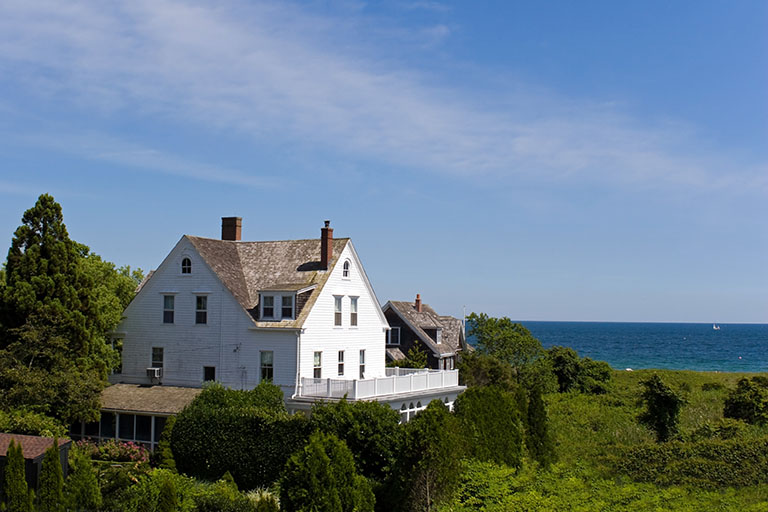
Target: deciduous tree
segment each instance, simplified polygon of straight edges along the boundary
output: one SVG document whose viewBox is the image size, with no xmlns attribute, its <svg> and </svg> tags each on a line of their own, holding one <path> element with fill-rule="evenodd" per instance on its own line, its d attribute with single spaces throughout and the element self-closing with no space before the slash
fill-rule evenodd
<svg viewBox="0 0 768 512">
<path fill-rule="evenodd" d="M 648 379 L 642 382 L 644 389 L 642 396 L 646 409 L 639 417 L 640 422 L 645 425 L 656 433 L 657 442 L 665 442 L 677 434 L 680 413 L 685 400 L 661 379 L 658 375 L 654 374 Z"/>
<path fill-rule="evenodd" d="M 514 323 L 507 317 L 498 318 L 490 317 L 484 313 L 473 313 L 467 318 L 468 334 L 476 339 L 478 348 L 481 352 L 494 357 L 510 364 L 518 379 L 525 367 L 529 365 L 542 354 L 543 350 L 540 341 L 533 336 L 528 329 L 518 323 Z"/>
</svg>

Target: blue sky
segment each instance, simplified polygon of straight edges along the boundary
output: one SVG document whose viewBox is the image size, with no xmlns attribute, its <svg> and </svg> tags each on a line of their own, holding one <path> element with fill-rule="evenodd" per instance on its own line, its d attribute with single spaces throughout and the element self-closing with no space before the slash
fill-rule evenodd
<svg viewBox="0 0 768 512">
<path fill-rule="evenodd" d="M 219 237 L 221 216 L 242 216 L 244 240 L 318 237 L 323 219 L 331 219 L 336 235 L 352 237 L 380 300 L 422 298 L 443 313 L 460 316 L 463 309 L 524 320 L 768 322 L 768 3 L 762 2 L 364 2 L 189 2 L 162 0 L 103 3 L 9 0 L 0 3 L 0 238 L 8 245 L 24 210 L 43 192 L 51 192 L 62 205 L 71 236 L 115 263 L 154 269 L 182 234 Z"/>
</svg>

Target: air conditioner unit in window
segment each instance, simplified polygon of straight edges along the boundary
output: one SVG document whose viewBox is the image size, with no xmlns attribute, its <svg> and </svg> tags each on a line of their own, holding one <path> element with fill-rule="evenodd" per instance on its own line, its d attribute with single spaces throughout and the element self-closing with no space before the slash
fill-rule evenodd
<svg viewBox="0 0 768 512">
<path fill-rule="evenodd" d="M 163 375 L 163 369 L 161 368 L 148 368 L 146 369 L 147 373 L 147 376 L 151 378 L 161 378 Z"/>
</svg>

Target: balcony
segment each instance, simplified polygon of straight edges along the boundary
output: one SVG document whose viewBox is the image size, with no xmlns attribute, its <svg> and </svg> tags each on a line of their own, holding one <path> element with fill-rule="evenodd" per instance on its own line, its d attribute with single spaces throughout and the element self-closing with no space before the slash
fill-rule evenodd
<svg viewBox="0 0 768 512">
<path fill-rule="evenodd" d="M 395 368 L 386 368 L 386 377 L 367 379 L 353 380 L 302 378 L 300 396 L 316 398 L 341 398 L 345 395 L 351 400 L 377 399 L 381 397 L 453 388 L 459 387 L 458 370 L 438 370 Z"/>
</svg>

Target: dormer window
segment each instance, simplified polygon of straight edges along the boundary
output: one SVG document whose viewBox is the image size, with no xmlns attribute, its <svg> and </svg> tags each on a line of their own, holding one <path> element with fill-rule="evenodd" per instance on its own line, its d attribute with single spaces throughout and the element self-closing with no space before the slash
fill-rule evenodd
<svg viewBox="0 0 768 512">
<path fill-rule="evenodd" d="M 293 319 L 293 296 L 282 296 L 281 305 L 281 315 L 283 319 Z"/>
<path fill-rule="evenodd" d="M 190 258 L 186 257 L 182 259 L 181 266 L 181 273 L 184 274 L 191 274 L 191 262 Z"/>
<path fill-rule="evenodd" d="M 265 318 L 274 318 L 274 296 L 263 296 L 262 317 Z"/>
<path fill-rule="evenodd" d="M 350 261 L 346 260 L 343 265 L 343 278 L 349 278 L 350 276 Z"/>
</svg>

